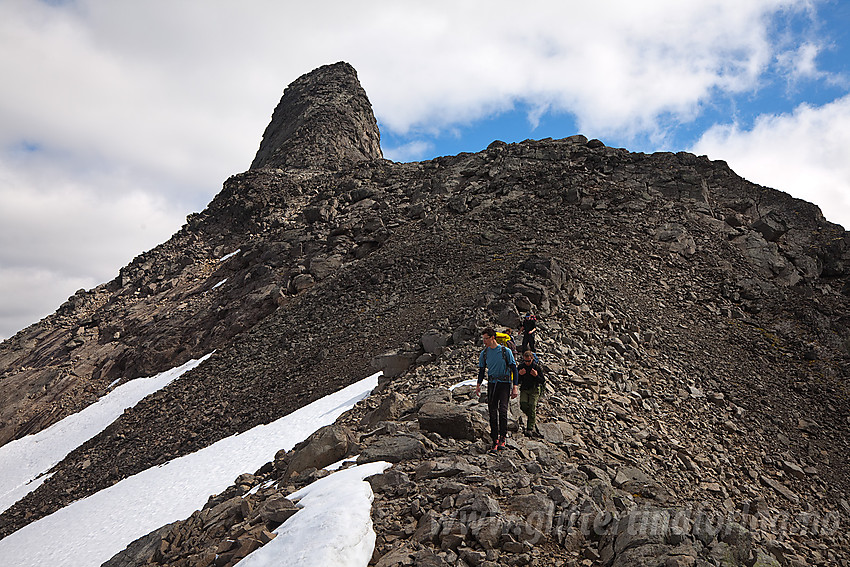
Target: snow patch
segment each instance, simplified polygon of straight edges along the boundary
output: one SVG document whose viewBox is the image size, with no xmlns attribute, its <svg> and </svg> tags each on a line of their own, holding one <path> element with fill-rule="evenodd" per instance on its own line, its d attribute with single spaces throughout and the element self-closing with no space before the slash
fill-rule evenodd
<svg viewBox="0 0 850 567">
<path fill-rule="evenodd" d="M 382 472 L 390 467 L 390 463 L 381 461 L 348 468 L 318 480 L 290 495 L 289 499 L 297 502 L 301 509 L 278 528 L 276 538 L 241 561 L 245 567 L 275 567 L 283 564 L 289 567 L 366 567 L 373 553 L 376 537 L 372 525 L 370 513 L 374 495 L 369 484 L 363 479 Z"/>
<path fill-rule="evenodd" d="M 339 416 L 369 394 L 376 385 L 379 372 L 339 391 L 320 399 L 273 422 L 225 439 L 197 452 L 146 470 L 84 499 L 78 501 L 13 533 L 0 541 L 0 553 L 4 567 L 98 567 L 135 540 L 166 524 L 186 518 L 205 504 L 209 496 L 225 489 L 243 472 L 253 472 L 272 459 L 280 448 L 289 450 L 320 427 L 333 423 Z M 340 556 L 367 557 L 360 565 L 365 566 L 374 546 L 374 535 L 368 513 L 355 510 L 347 504 L 356 497 L 358 502 L 371 498 L 371 488 L 367 485 L 349 488 L 354 494 L 345 493 L 346 509 L 326 521 L 336 529 L 346 528 L 351 532 L 332 544 L 321 537 L 315 545 L 326 546 Z M 312 492 L 306 491 L 298 495 L 305 509 L 294 516 L 307 512 L 303 521 L 310 519 L 310 535 L 295 531 L 293 536 L 303 541 L 316 535 L 316 525 L 323 522 L 315 514 L 322 509 L 328 511 L 330 506 L 321 505 L 323 496 L 306 497 Z M 341 478 L 363 473 L 363 478 L 381 471 L 364 469 L 359 473 L 349 473 Z M 316 560 L 313 565 L 355 565 L 351 563 L 325 563 Z M 31 438 L 24 438 L 23 449 L 31 449 Z M 311 508 L 307 506 L 314 500 L 320 503 Z"/>
<path fill-rule="evenodd" d="M 191 360 L 181 366 L 150 377 L 133 379 L 116 388 L 88 407 L 39 432 L 8 443 L 0 448 L 0 512 L 4 511 L 44 482 L 47 477 L 43 475 L 73 450 L 99 433 L 121 415 L 125 409 L 133 407 L 142 399 L 167 385 L 208 358 L 209 354 L 199 359 Z"/>
<path fill-rule="evenodd" d="M 235 251 L 228 254 L 219 259 L 218 262 L 220 263 L 224 262 L 230 258 L 241 252 L 241 248 L 240 248 L 236 250 Z"/>
</svg>

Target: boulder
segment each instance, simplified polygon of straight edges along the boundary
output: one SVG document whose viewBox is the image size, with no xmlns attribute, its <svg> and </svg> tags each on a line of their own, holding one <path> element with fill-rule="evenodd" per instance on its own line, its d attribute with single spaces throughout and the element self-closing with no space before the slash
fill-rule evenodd
<svg viewBox="0 0 850 567">
<path fill-rule="evenodd" d="M 281 495 L 277 495 L 267 499 L 260 505 L 255 514 L 265 521 L 279 524 L 284 522 L 298 511 L 299 507 L 293 502 Z"/>
<path fill-rule="evenodd" d="M 396 463 L 421 457 L 425 449 L 424 444 L 419 440 L 409 436 L 401 436 L 392 437 L 382 437 L 362 450 L 357 460 L 357 464 L 379 461 L 387 461 L 392 463 Z"/>
<path fill-rule="evenodd" d="M 440 388 L 427 388 L 420 391 L 417 395 L 415 407 L 417 411 L 425 404 L 431 402 L 441 403 L 444 402 L 450 402 L 452 399 L 452 392 L 446 388 L 438 387 Z"/>
<path fill-rule="evenodd" d="M 341 425 L 333 424 L 321 428 L 308 437 L 301 446 L 290 453 L 287 471 L 287 475 L 291 476 L 309 468 L 321 469 L 340 460 L 346 456 L 352 443 L 352 432 L 346 427 Z"/>
<path fill-rule="evenodd" d="M 620 518 L 616 526 L 616 533 L 614 547 L 615 554 L 619 554 L 628 549 L 653 544 L 664 544 L 670 531 L 671 516 L 669 511 L 660 509 L 651 509 L 647 510 L 635 510 L 627 513 Z"/>
<path fill-rule="evenodd" d="M 788 231 L 787 224 L 780 218 L 778 214 L 772 212 L 755 221 L 752 225 L 752 229 L 758 232 L 769 242 L 775 242 Z"/>
<path fill-rule="evenodd" d="M 374 357 L 371 362 L 373 368 L 382 372 L 386 378 L 394 378 L 406 372 L 419 356 L 419 352 L 399 351 L 385 353 Z"/>
<path fill-rule="evenodd" d="M 511 509 L 521 514 L 525 518 L 526 522 L 542 533 L 549 533 L 552 527 L 555 509 L 555 504 L 551 499 L 539 494 L 532 494 L 517 496 L 511 499 L 510 504 Z"/>
<path fill-rule="evenodd" d="M 687 257 L 693 255 L 696 251 L 696 246 L 692 236 L 690 236 L 684 226 L 674 223 L 668 223 L 662 225 L 656 229 L 655 236 L 658 241 L 666 244 L 670 251 Z"/>
<path fill-rule="evenodd" d="M 537 423 L 537 428 L 545 441 L 556 444 L 561 444 L 565 443 L 572 438 L 575 433 L 574 428 L 567 422 L 558 421 L 554 422 Z"/>
<path fill-rule="evenodd" d="M 153 531 L 148 534 L 137 539 L 131 543 L 123 550 L 104 563 L 101 567 L 134 567 L 138 565 L 143 565 L 148 563 L 159 549 L 163 539 L 179 522 L 175 522 L 166 525 Z"/>
<path fill-rule="evenodd" d="M 414 405 L 408 396 L 395 392 L 390 392 L 382 401 L 378 408 L 367 414 L 361 420 L 360 425 L 366 427 L 371 427 L 382 421 L 393 421 L 397 420 L 404 414 L 414 409 Z"/>
<path fill-rule="evenodd" d="M 442 353 L 442 349 L 451 343 L 451 335 L 435 329 L 424 332 L 421 338 L 421 343 L 425 352 L 438 355 Z"/>
<path fill-rule="evenodd" d="M 505 520 L 500 517 L 486 517 L 469 523 L 470 532 L 476 541 L 486 550 L 497 549 L 500 547 L 503 533 L 505 530 Z"/>
<path fill-rule="evenodd" d="M 318 257 L 314 258 L 310 261 L 309 270 L 317 281 L 324 279 L 336 271 L 342 266 L 343 260 L 341 256 L 337 255 L 333 255 L 326 258 L 322 257 Z"/>
<path fill-rule="evenodd" d="M 419 425 L 421 430 L 434 432 L 446 437 L 461 439 L 476 440 L 477 436 L 472 414 L 465 408 L 454 403 L 427 402 L 420 408 L 418 416 Z"/>
</svg>

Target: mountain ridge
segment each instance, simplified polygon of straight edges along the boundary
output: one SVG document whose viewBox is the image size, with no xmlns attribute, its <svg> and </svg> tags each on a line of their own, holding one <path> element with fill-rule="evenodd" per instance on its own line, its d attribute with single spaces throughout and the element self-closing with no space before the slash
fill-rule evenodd
<svg viewBox="0 0 850 567">
<path fill-rule="evenodd" d="M 307 74 L 285 91 L 250 169 L 227 180 L 221 192 L 168 242 L 136 258 L 114 281 L 74 295 L 57 313 L 1 344 L 3 442 L 44 427 L 93 400 L 115 380 L 151 374 L 215 350 L 208 362 L 138 405 L 58 464 L 50 480 L 0 516 L 0 536 L 127 476 L 276 417 L 381 367 L 389 375 L 376 396 L 384 398 L 397 386 L 399 395 L 415 394 L 411 376 L 431 375 L 435 383 L 475 376 L 473 361 L 445 360 L 455 351 L 469 357 L 482 324 L 516 327 L 520 311 L 535 310 L 555 341 L 545 335 L 546 361 L 565 389 L 581 381 L 606 389 L 608 419 L 646 409 L 610 400 L 642 389 L 622 383 L 667 383 L 665 395 L 642 398 L 675 413 L 698 392 L 710 391 L 729 418 L 711 426 L 731 434 L 747 424 L 771 451 L 755 470 L 756 480 L 787 451 L 795 462 L 813 461 L 812 490 L 839 511 L 850 489 L 847 459 L 850 262 L 850 237 L 842 228 L 827 222 L 816 206 L 743 180 L 722 163 L 684 153 L 634 154 L 582 136 L 507 144 L 497 141 L 481 152 L 401 165 L 381 159 L 371 108 L 349 65 L 336 63 Z M 288 100 L 325 80 L 317 106 L 297 107 Z M 313 139 L 334 126 L 342 133 L 324 147 Z M 551 402 L 548 419 L 563 418 L 570 405 Z M 355 112 L 328 110 L 327 105 L 355 99 Z M 425 336 L 441 336 L 439 348 L 425 349 Z M 749 471 L 723 472 L 733 479 Z"/>
</svg>

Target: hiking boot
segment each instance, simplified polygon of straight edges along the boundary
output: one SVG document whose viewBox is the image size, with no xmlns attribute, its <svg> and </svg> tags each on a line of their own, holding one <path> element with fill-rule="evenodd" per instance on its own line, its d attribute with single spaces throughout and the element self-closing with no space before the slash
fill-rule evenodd
<svg viewBox="0 0 850 567">
<path fill-rule="evenodd" d="M 496 450 L 500 450 L 505 449 L 506 444 L 506 440 L 502 437 L 496 444 Z"/>
<path fill-rule="evenodd" d="M 490 450 L 490 452 L 495 452 L 501 449 L 500 440 L 499 442 L 498 440 L 494 442 L 494 444 Z"/>
</svg>

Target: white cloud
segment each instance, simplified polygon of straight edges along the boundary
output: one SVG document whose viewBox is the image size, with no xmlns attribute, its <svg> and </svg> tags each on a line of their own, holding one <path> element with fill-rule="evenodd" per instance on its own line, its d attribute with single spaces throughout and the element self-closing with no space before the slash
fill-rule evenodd
<svg viewBox="0 0 850 567">
<path fill-rule="evenodd" d="M 0 264 L 0 297 L 4 298 L 0 304 L 0 340 L 8 338 L 18 331 L 55 311 L 58 306 L 77 290 L 94 287 L 99 282 L 93 277 L 74 277 L 54 270 L 34 267 L 30 268 L 13 267 L 8 268 Z"/>
<path fill-rule="evenodd" d="M 35 157 L 36 164 L 30 168 L 14 169 L 0 160 L 0 264 L 0 337 L 7 337 L 54 310 L 79 288 L 89 289 L 116 276 L 120 267 L 128 263 L 135 255 L 168 239 L 184 222 L 185 216 L 161 196 L 139 190 L 119 174 L 77 178 L 72 181 L 62 179 L 64 171 L 53 168 L 49 162 Z M 92 188 L 113 189 L 108 195 Z"/>
<path fill-rule="evenodd" d="M 447 127 L 511 108 L 516 100 L 577 114 L 582 127 L 609 133 L 651 128 L 659 113 L 673 113 L 687 120 L 714 90 L 737 92 L 751 88 L 773 57 L 767 17 L 779 9 L 805 9 L 807 0 L 756 0 L 744 3 L 728 0 L 683 4 L 677 1 L 570 3 L 529 2 L 520 9 L 510 2 L 466 3 L 434 2 L 418 6 L 386 1 L 366 4 L 322 2 L 296 7 L 262 0 L 217 4 L 214 10 L 201 1 L 128 3 L 81 0 L 58 10 L 35 0 L 11 0 L 0 28 L 9 43 L 0 53 L 0 68 L 17 88 L 4 90 L 0 111 L 7 135 L 21 133 L 67 146 L 82 147 L 177 174 L 188 169 L 217 164 L 227 155 L 230 166 L 246 167 L 283 85 L 316 66 L 345 58 L 355 65 L 384 125 L 400 132 L 414 126 Z M 245 156 L 239 165 L 232 156 Z"/>
<path fill-rule="evenodd" d="M 715 126 L 707 130 L 691 151 L 727 161 L 735 172 L 751 181 L 784 191 L 796 197 L 819 204 L 826 219 L 850 228 L 850 160 L 847 155 L 850 144 L 850 94 L 818 108 L 802 103 L 792 113 L 760 116 L 751 129 L 743 129 L 736 124 Z"/>
<path fill-rule="evenodd" d="M 759 76 L 774 59 L 767 15 L 781 7 L 791 9 L 804 3 L 707 1 L 702 3 L 658 2 L 605 2 L 576 4 L 526 3 L 520 11 L 516 6 L 497 3 L 485 11 L 475 4 L 463 4 L 447 10 L 421 8 L 414 18 L 397 7 L 373 22 L 374 33 L 381 33 L 392 47 L 381 57 L 366 57 L 361 73 L 370 84 L 367 88 L 383 123 L 401 131 L 420 123 L 443 124 L 480 117 L 509 107 L 515 100 L 577 114 L 581 128 L 605 134 L 627 133 L 654 127 L 658 115 L 671 112 L 685 121 L 695 115 L 701 102 L 718 91 L 736 93 L 756 87 Z"/>
<path fill-rule="evenodd" d="M 798 80 L 808 78 L 817 78 L 821 73 L 818 68 L 815 60 L 822 50 L 821 46 L 814 43 L 806 42 L 793 51 L 781 53 L 777 56 L 778 63 L 783 68 L 787 69 L 787 73 L 791 80 Z"/>
<path fill-rule="evenodd" d="M 397 147 L 383 148 L 382 152 L 385 158 L 393 161 L 400 162 L 415 161 L 420 159 L 433 149 L 433 143 L 422 140 L 415 140 Z"/>
</svg>

